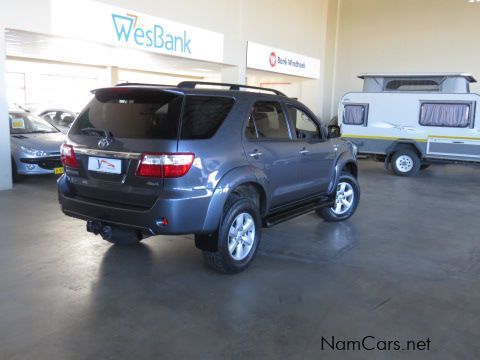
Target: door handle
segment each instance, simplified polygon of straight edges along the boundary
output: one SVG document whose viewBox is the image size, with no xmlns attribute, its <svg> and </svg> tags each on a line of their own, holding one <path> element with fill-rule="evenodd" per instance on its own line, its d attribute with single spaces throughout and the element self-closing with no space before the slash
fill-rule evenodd
<svg viewBox="0 0 480 360">
<path fill-rule="evenodd" d="M 253 151 L 255 152 L 249 153 L 249 156 L 253 158 L 257 158 L 263 155 L 263 153 L 261 152 L 256 151 L 258 150 Z"/>
<path fill-rule="evenodd" d="M 310 151 L 306 149 L 302 149 L 302 150 L 298 152 L 303 155 L 307 155 L 309 152 Z"/>
</svg>

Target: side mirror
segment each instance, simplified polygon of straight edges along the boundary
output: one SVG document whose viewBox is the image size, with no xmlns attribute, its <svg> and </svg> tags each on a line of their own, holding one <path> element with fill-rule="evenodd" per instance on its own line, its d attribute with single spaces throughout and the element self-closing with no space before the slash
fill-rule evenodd
<svg viewBox="0 0 480 360">
<path fill-rule="evenodd" d="M 336 138 L 340 137 L 340 127 L 337 125 L 330 125 L 327 127 L 328 133 L 328 138 Z"/>
</svg>

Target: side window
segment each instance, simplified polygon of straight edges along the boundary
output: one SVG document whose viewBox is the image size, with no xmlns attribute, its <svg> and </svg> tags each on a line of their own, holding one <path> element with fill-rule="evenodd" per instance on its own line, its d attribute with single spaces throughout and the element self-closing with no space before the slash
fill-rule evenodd
<svg viewBox="0 0 480 360">
<path fill-rule="evenodd" d="M 232 98 L 212 96 L 207 96 L 191 95 L 186 97 L 186 101 L 184 109 L 184 113 L 182 122 L 181 139 L 207 139 L 212 137 L 216 132 L 230 112 L 234 104 L 234 100 Z"/>
<path fill-rule="evenodd" d="M 279 103 L 263 101 L 261 102 L 256 102 L 253 107 L 249 121 L 246 130 L 246 137 L 252 139 L 252 138 L 265 139 L 290 139 L 288 128 L 285 116 Z"/>
<path fill-rule="evenodd" d="M 42 114 L 42 118 L 43 118 L 51 123 L 53 123 L 56 113 L 57 112 L 49 112 L 47 113 L 43 115 Z"/>
<path fill-rule="evenodd" d="M 255 139 L 257 138 L 257 134 L 255 126 L 252 115 L 250 115 L 245 132 L 245 135 L 247 139 Z"/>
<path fill-rule="evenodd" d="M 289 105 L 287 106 L 288 110 L 289 118 L 295 130 L 298 139 L 322 139 L 321 133 L 317 124 L 310 116 L 303 111 L 295 107 Z"/>
<path fill-rule="evenodd" d="M 423 126 L 448 127 L 455 127 L 464 128 L 470 126 L 472 115 L 471 104 L 467 103 L 425 103 L 427 102 L 421 104 L 420 111 L 420 118 L 419 123 Z"/>
<path fill-rule="evenodd" d="M 364 104 L 349 104 L 344 106 L 343 120 L 343 124 L 352 125 L 361 125 L 366 126 L 367 122 L 368 112 L 368 105 Z"/>
<path fill-rule="evenodd" d="M 74 120 L 75 118 L 75 117 L 68 113 L 64 112 L 62 112 L 61 115 L 60 125 L 65 126 L 70 126 Z"/>
<path fill-rule="evenodd" d="M 436 92 L 440 91 L 440 85 L 437 81 L 433 80 L 425 79 L 394 79 L 387 82 L 385 86 L 385 91 L 404 91 L 408 92 L 417 91 L 423 91 Z"/>
</svg>

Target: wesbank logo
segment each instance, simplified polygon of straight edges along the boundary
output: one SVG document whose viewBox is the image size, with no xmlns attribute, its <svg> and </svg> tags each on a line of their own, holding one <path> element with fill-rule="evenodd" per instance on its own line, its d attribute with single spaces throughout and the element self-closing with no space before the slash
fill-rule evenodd
<svg viewBox="0 0 480 360">
<path fill-rule="evenodd" d="M 162 49 L 171 52 L 179 52 L 183 54 L 191 54 L 191 38 L 187 36 L 187 32 L 185 29 L 182 33 L 168 32 L 166 28 L 160 24 L 153 24 L 149 26 L 140 26 L 138 20 L 140 16 L 129 13 L 125 15 L 121 15 L 117 13 L 111 13 L 113 24 L 118 41 L 127 45 L 135 45 L 148 48 Z"/>
</svg>

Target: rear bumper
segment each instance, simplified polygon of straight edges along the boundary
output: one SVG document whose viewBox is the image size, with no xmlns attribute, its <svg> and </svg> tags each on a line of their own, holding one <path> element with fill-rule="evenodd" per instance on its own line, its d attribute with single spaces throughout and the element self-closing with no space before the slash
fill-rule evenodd
<svg viewBox="0 0 480 360">
<path fill-rule="evenodd" d="M 151 235 L 170 234 L 180 234 L 203 233 L 204 229 L 205 218 L 211 198 L 211 194 L 207 193 L 200 193 L 195 196 L 189 195 L 189 197 L 179 198 L 159 198 L 151 208 L 146 210 L 131 209 L 114 205 L 96 202 L 93 200 L 75 197 L 69 190 L 68 183 L 65 175 L 58 180 L 58 196 L 62 211 L 65 215 L 85 220 L 95 220 L 106 224 L 117 225 L 136 229 Z M 162 225 L 162 218 L 167 218 L 168 225 Z"/>
</svg>

